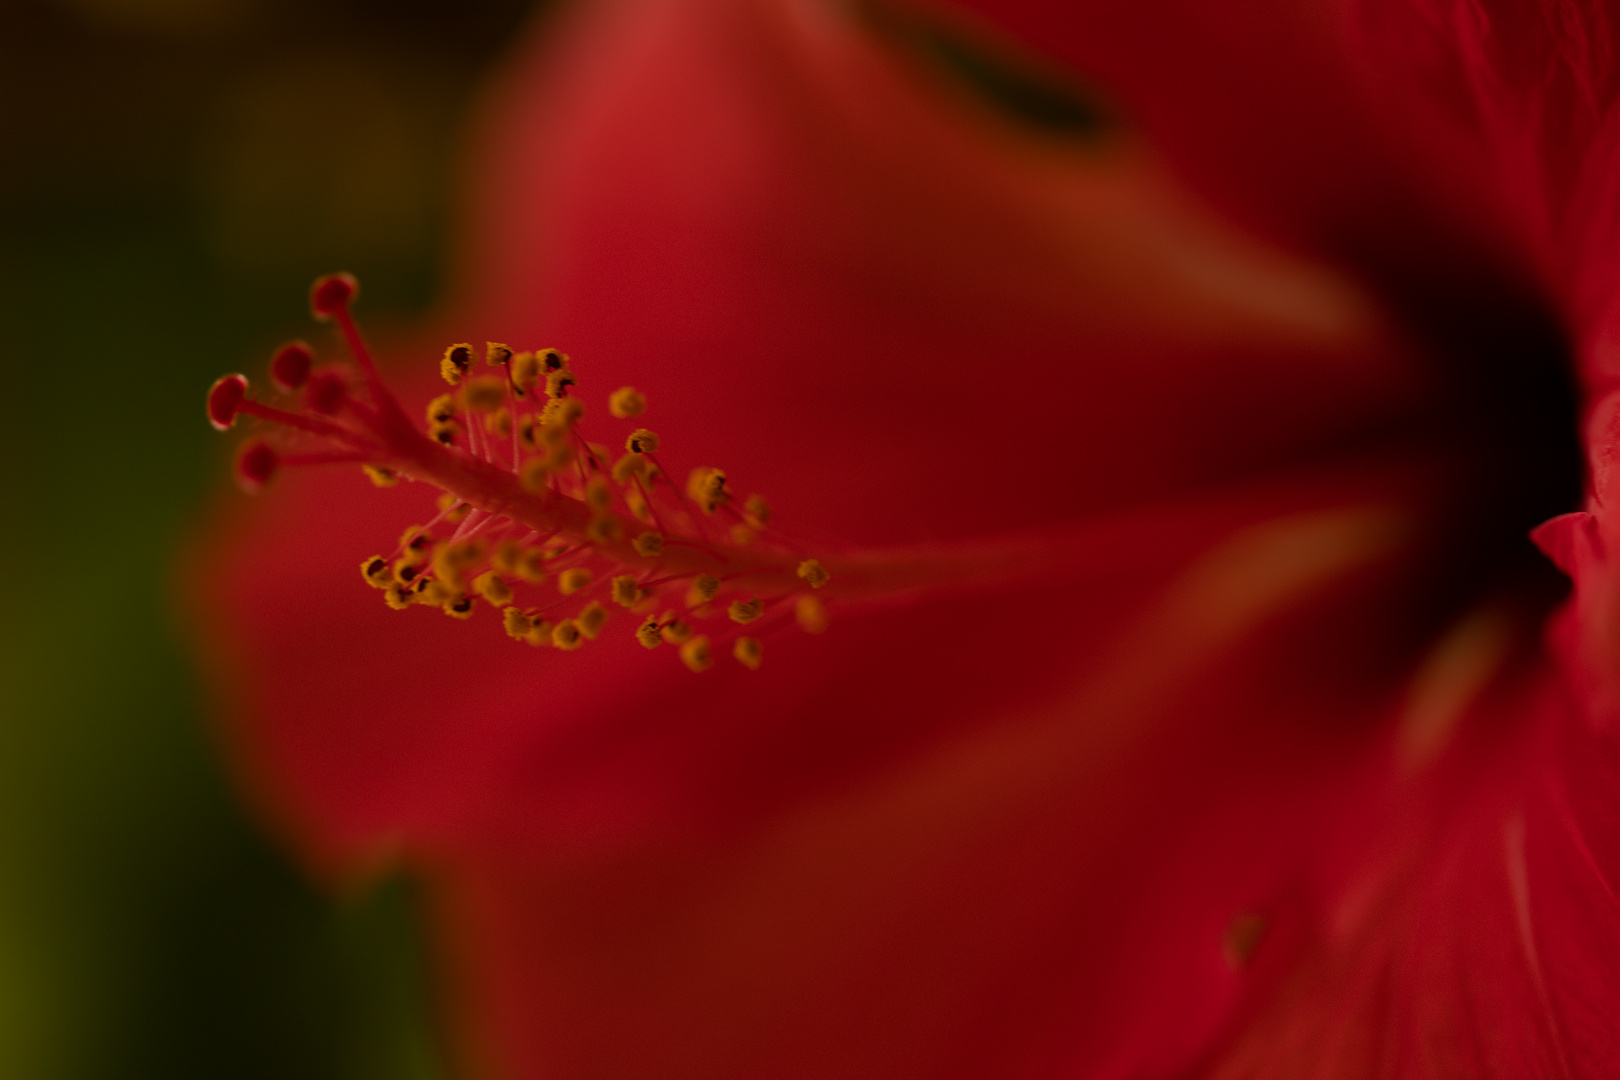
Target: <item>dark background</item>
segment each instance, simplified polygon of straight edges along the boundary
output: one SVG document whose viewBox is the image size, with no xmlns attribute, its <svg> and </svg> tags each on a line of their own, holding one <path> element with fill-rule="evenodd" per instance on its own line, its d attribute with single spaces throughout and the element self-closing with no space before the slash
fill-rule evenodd
<svg viewBox="0 0 1620 1080">
<path fill-rule="evenodd" d="M 446 1075 L 407 888 L 396 884 L 344 901 L 316 893 L 247 816 L 217 760 L 175 602 L 179 544 L 225 476 L 228 447 L 204 423 L 201 399 L 211 379 L 227 370 L 257 371 L 278 341 L 307 333 L 304 293 L 315 274 L 348 268 L 365 282 L 368 321 L 408 318 L 433 297 L 444 246 L 458 135 L 480 78 L 529 16 L 527 0 L 0 0 L 0 342 L 7 379 L 0 433 L 0 962 L 0 1079 L 81 1080 L 88 1078 L 437 1078 Z"/>
</svg>

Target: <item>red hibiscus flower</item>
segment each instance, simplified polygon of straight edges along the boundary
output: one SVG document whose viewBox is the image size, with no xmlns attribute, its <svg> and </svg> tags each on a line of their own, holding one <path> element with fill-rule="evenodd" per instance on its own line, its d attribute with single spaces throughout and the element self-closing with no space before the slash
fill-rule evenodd
<svg viewBox="0 0 1620 1080">
<path fill-rule="evenodd" d="M 303 455 L 349 456 L 445 486 L 534 547 L 561 535 L 573 557 L 641 569 L 633 539 L 591 516 L 586 466 L 607 391 L 631 384 L 645 393 L 661 459 L 727 466 L 727 484 L 770 494 L 783 539 L 736 548 L 666 500 L 687 588 L 702 559 L 729 551 L 776 610 L 825 594 L 828 633 L 775 632 L 756 671 L 723 655 L 700 675 L 636 638 L 644 616 L 621 613 L 579 651 L 514 644 L 550 615 L 388 610 L 353 567 L 435 513 L 422 485 L 376 492 L 356 470 L 297 472 L 232 512 L 202 573 L 211 655 L 228 677 L 248 776 L 299 849 L 331 875 L 397 862 L 424 883 L 469 1070 L 494 1077 L 1457 1077 L 1606 1076 L 1620 1071 L 1620 842 L 1615 835 L 1617 644 L 1611 498 L 1620 71 L 1605 11 L 1566 3 L 985 4 L 983 12 L 853 14 L 832 4 L 738 0 L 611 0 L 585 10 L 517 57 L 487 117 L 454 334 L 568 349 L 588 415 L 559 458 L 579 479 L 509 467 L 496 398 L 477 416 L 471 379 L 434 422 L 448 450 L 392 417 L 385 392 L 317 369 L 306 384 L 305 437 L 240 459 L 250 480 Z M 903 43 L 938 33 L 1000 34 L 1104 87 L 1129 120 L 1106 135 L 1070 144 L 1017 132 L 928 76 Z M 405 549 L 376 582 L 407 608 L 420 566 Z M 275 414 L 227 382 L 210 399 L 215 419 Z M 421 575 L 476 590 L 484 550 Z M 824 592 L 794 573 L 803 555 L 832 571 Z M 340 282 L 317 305 L 343 311 Z"/>
</svg>

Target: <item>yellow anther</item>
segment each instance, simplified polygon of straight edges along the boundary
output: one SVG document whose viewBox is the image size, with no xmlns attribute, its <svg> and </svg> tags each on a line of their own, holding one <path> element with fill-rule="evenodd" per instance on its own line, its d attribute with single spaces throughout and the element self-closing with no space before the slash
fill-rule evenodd
<svg viewBox="0 0 1620 1080">
<path fill-rule="evenodd" d="M 455 496 L 447 492 L 439 496 L 436 503 L 438 509 L 445 514 L 444 521 L 454 524 L 458 523 L 467 517 L 472 508 L 469 504 L 459 502 Z"/>
<path fill-rule="evenodd" d="M 466 380 L 463 391 L 467 408 L 479 412 L 490 412 L 502 406 L 506 399 L 507 384 L 505 380 L 495 376 L 481 376 Z"/>
<path fill-rule="evenodd" d="M 539 440 L 545 447 L 572 446 L 567 425 L 562 423 L 547 423 L 543 417 L 536 431 Z"/>
<path fill-rule="evenodd" d="M 614 603 L 627 608 L 635 606 L 645 595 L 639 586 L 637 579 L 630 575 L 621 575 L 613 578 L 611 584 L 611 597 Z"/>
<path fill-rule="evenodd" d="M 465 594 L 456 594 L 443 604 L 442 609 L 446 614 L 459 620 L 466 620 L 472 616 L 474 605 L 473 598 Z"/>
<path fill-rule="evenodd" d="M 544 563 L 545 555 L 539 548 L 526 548 L 517 561 L 515 574 L 521 580 L 530 584 L 538 584 L 544 581 L 546 577 L 546 571 Z"/>
<path fill-rule="evenodd" d="M 645 648 L 650 650 L 658 647 L 663 641 L 660 625 L 656 617 L 650 616 L 635 629 L 635 636 L 638 642 Z"/>
<path fill-rule="evenodd" d="M 455 596 L 454 592 L 443 583 L 430 578 L 419 578 L 411 588 L 412 598 L 416 603 L 431 607 L 441 607 Z"/>
<path fill-rule="evenodd" d="M 605 510 L 611 505 L 613 498 L 613 492 L 606 479 L 600 476 L 593 476 L 585 486 L 584 497 L 586 503 L 594 510 L 600 511 Z"/>
<path fill-rule="evenodd" d="M 621 419 L 630 419 L 640 416 L 646 409 L 646 398 L 641 392 L 632 387 L 623 387 L 613 392 L 609 399 L 609 410 L 612 416 Z"/>
<path fill-rule="evenodd" d="M 519 481 L 526 490 L 537 493 L 543 491 L 547 486 L 551 471 L 549 457 L 531 457 L 523 462 L 519 470 Z"/>
<path fill-rule="evenodd" d="M 575 617 L 574 622 L 581 635 L 590 640 L 595 640 L 602 630 L 609 617 L 609 610 L 598 602 L 592 601 Z"/>
<path fill-rule="evenodd" d="M 484 553 L 483 541 L 475 538 L 443 544 L 433 551 L 432 565 L 435 576 L 449 587 L 459 590 L 464 588 L 466 573 L 482 561 Z"/>
<path fill-rule="evenodd" d="M 654 558 L 662 554 L 664 539 L 662 534 L 654 532 L 643 532 L 634 539 L 632 545 L 637 553 L 643 557 Z"/>
<path fill-rule="evenodd" d="M 554 472 L 565 470 L 574 459 L 574 449 L 565 442 L 557 442 L 550 445 L 544 458 L 547 468 Z"/>
<path fill-rule="evenodd" d="M 626 447 L 631 453 L 640 454 L 655 453 L 659 449 L 660 443 L 658 436 L 652 431 L 645 429 L 637 429 L 627 438 Z"/>
<path fill-rule="evenodd" d="M 709 639 L 705 636 L 701 635 L 690 639 L 680 646 L 680 655 L 682 661 L 692 672 L 701 672 L 707 670 L 713 662 Z"/>
<path fill-rule="evenodd" d="M 726 486 L 727 476 L 720 468 L 700 467 L 692 470 L 688 476 L 687 490 L 688 496 L 702 508 L 704 512 L 712 514 L 716 508 L 729 502 L 730 496 Z"/>
<path fill-rule="evenodd" d="M 536 417 L 531 414 L 525 414 L 520 417 L 518 428 L 519 443 L 522 448 L 532 452 L 538 450 L 540 445 L 540 426 Z"/>
<path fill-rule="evenodd" d="M 491 365 L 505 365 L 513 358 L 513 350 L 508 346 L 502 343 L 487 342 L 485 352 L 486 362 Z"/>
<path fill-rule="evenodd" d="M 565 367 L 548 373 L 546 379 L 546 392 L 548 396 L 554 399 L 565 397 L 568 387 L 576 385 L 576 380 L 571 370 Z"/>
<path fill-rule="evenodd" d="M 752 670 L 757 670 L 762 662 L 762 643 L 755 638 L 743 636 L 736 640 L 733 651 L 734 657 L 745 666 Z"/>
<path fill-rule="evenodd" d="M 449 346 L 441 361 L 440 370 L 444 380 L 452 385 L 459 384 L 472 363 L 472 350 L 469 344 L 462 343 Z"/>
<path fill-rule="evenodd" d="M 754 621 L 761 617 L 764 611 L 764 602 L 757 596 L 745 601 L 741 600 L 732 602 L 728 608 L 728 615 L 731 620 L 740 624 L 746 624 Z"/>
<path fill-rule="evenodd" d="M 411 595 L 407 587 L 395 581 L 386 587 L 384 595 L 385 601 L 389 607 L 395 610 L 402 610 L 410 606 L 412 599 Z"/>
<path fill-rule="evenodd" d="M 552 372 L 568 367 L 570 357 L 556 349 L 548 348 L 540 350 L 536 354 L 546 372 Z"/>
<path fill-rule="evenodd" d="M 595 543 L 605 543 L 618 538 L 623 530 L 618 519 L 610 514 L 599 513 L 588 523 L 586 531 L 587 539 Z"/>
<path fill-rule="evenodd" d="M 639 487 L 633 486 L 623 489 L 623 497 L 626 505 L 630 512 L 636 519 L 649 524 L 654 522 L 649 506 L 645 497 Z"/>
<path fill-rule="evenodd" d="M 577 398 L 565 397 L 555 397 L 548 401 L 542 411 L 542 421 L 544 425 L 567 428 L 577 424 L 584 415 L 584 406 Z"/>
<path fill-rule="evenodd" d="M 640 476 L 645 472 L 647 465 L 646 458 L 633 453 L 627 453 L 615 461 L 611 469 L 611 475 L 614 481 L 622 485 L 630 483 L 634 477 Z"/>
<path fill-rule="evenodd" d="M 503 610 L 503 627 L 506 633 L 515 640 L 523 640 L 533 627 L 533 620 L 520 609 L 515 607 L 508 607 Z"/>
<path fill-rule="evenodd" d="M 809 559 L 800 563 L 797 569 L 797 576 L 813 588 L 820 589 L 830 580 L 830 575 L 816 559 Z"/>
<path fill-rule="evenodd" d="M 748 496 L 744 503 L 743 508 L 745 515 L 750 523 L 756 527 L 761 527 L 769 522 L 772 515 L 772 511 L 765 499 L 757 494 Z"/>
<path fill-rule="evenodd" d="M 533 352 L 519 352 L 512 357 L 509 366 L 510 379 L 519 396 L 526 396 L 533 388 L 540 378 L 541 362 Z"/>
<path fill-rule="evenodd" d="M 506 539 L 496 544 L 490 552 L 490 564 L 494 571 L 507 576 L 517 576 L 518 562 L 522 554 L 522 550 L 514 540 Z"/>
<path fill-rule="evenodd" d="M 541 619 L 530 613 L 531 627 L 523 639 L 533 647 L 549 647 L 553 645 L 552 636 L 556 626 L 552 621 Z"/>
<path fill-rule="evenodd" d="M 456 419 L 459 406 L 453 394 L 443 394 L 430 401 L 427 411 L 427 417 L 430 434 L 435 440 L 448 445 L 461 429 L 460 422 Z"/>
<path fill-rule="evenodd" d="M 391 470 L 387 468 L 368 464 L 364 464 L 360 467 L 375 486 L 382 488 L 392 487 L 396 485 L 399 477 Z"/>
<path fill-rule="evenodd" d="M 430 535 L 422 530 L 421 526 L 410 526 L 402 533 L 399 543 L 404 552 L 404 556 L 411 557 L 415 562 L 423 563 L 430 557 L 432 548 L 432 539 Z"/>
<path fill-rule="evenodd" d="M 660 618 L 660 633 L 663 641 L 672 645 L 679 645 L 690 639 L 692 633 L 691 626 L 671 612 L 665 612 Z"/>
<path fill-rule="evenodd" d="M 409 585 L 421 575 L 420 563 L 411 558 L 401 557 L 392 564 L 391 571 L 393 579 L 403 585 Z"/>
<path fill-rule="evenodd" d="M 362 575 L 368 584 L 375 588 L 386 589 L 393 580 L 388 561 L 380 556 L 374 556 L 361 563 Z"/>
<path fill-rule="evenodd" d="M 487 571 L 473 579 L 473 587 L 476 592 L 493 605 L 500 606 L 508 604 L 513 598 L 513 591 L 500 576 L 493 571 Z"/>
<path fill-rule="evenodd" d="M 808 633 L 817 634 L 824 632 L 827 628 L 828 622 L 824 606 L 819 598 L 811 595 L 805 595 L 798 598 L 795 605 L 795 617 L 799 626 Z"/>
<path fill-rule="evenodd" d="M 554 646 L 565 651 L 571 651 L 579 648 L 584 643 L 584 638 L 579 628 L 573 620 L 563 620 L 554 627 L 551 634 L 551 641 Z"/>
<path fill-rule="evenodd" d="M 427 409 L 427 417 L 429 426 L 448 424 L 454 420 L 458 411 L 458 407 L 454 394 L 444 394 L 432 399 Z"/>
<path fill-rule="evenodd" d="M 757 532 L 750 526 L 740 523 L 734 523 L 729 530 L 730 539 L 736 547 L 746 547 L 752 544 L 757 538 Z"/>
<path fill-rule="evenodd" d="M 695 606 L 696 604 L 705 603 L 713 599 L 720 587 L 720 581 L 712 575 L 700 573 L 692 583 L 688 596 L 689 605 Z"/>
<path fill-rule="evenodd" d="M 503 406 L 485 416 L 485 429 L 492 434 L 504 438 L 510 436 L 512 428 L 510 411 Z"/>
<path fill-rule="evenodd" d="M 557 578 L 559 591 L 564 596 L 573 594 L 589 586 L 593 579 L 591 571 L 581 567 L 577 567 L 562 571 Z"/>
</svg>

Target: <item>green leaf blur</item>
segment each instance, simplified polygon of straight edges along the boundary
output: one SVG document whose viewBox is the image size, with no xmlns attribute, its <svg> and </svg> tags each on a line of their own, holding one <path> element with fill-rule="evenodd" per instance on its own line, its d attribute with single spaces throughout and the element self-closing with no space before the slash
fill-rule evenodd
<svg viewBox="0 0 1620 1080">
<path fill-rule="evenodd" d="M 446 1075 L 408 891 L 395 884 L 351 903 L 320 895 L 302 881 L 239 805 L 212 746 L 174 605 L 177 544 L 224 476 L 229 448 L 203 422 L 202 392 L 221 370 L 257 370 L 276 341 L 307 331 L 298 300 L 315 274 L 341 266 L 366 280 L 368 320 L 408 318 L 431 298 L 442 252 L 452 147 L 477 79 L 526 12 L 517 0 L 444 3 L 356 0 L 11 0 L 0 9 L 0 328 L 7 382 L 0 446 L 0 944 L 0 1076 L 43 1080 L 233 1078 L 425 1080 Z"/>
</svg>

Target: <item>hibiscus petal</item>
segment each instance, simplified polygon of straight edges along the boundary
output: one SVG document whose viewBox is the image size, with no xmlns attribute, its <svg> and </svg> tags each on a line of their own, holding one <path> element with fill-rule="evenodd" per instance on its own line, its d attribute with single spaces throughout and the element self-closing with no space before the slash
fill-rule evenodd
<svg viewBox="0 0 1620 1080">
<path fill-rule="evenodd" d="M 552 51 L 519 65 L 492 125 L 463 311 L 511 340 L 544 332 L 603 370 L 648 392 L 666 428 L 696 456 L 747 463 L 787 516 L 863 542 L 992 532 L 1044 523 L 1188 488 L 1339 442 L 1411 405 L 1420 390 L 1414 359 L 1388 338 L 1376 312 L 1341 280 L 1239 238 L 1194 205 L 1136 148 L 1062 154 L 984 126 L 896 66 L 860 25 L 817 10 L 775 4 L 640 2 L 605 6 Z M 959 446 L 948 468 L 919 467 L 921 457 Z M 994 502 L 993 520 L 963 503 Z"/>
<path fill-rule="evenodd" d="M 1620 994 L 1611 959 L 1620 947 L 1620 903 L 1616 903 L 1611 796 L 1617 778 L 1615 748 L 1611 740 L 1595 740 L 1569 708 L 1563 690 L 1544 678 L 1501 687 L 1473 708 L 1453 770 L 1385 804 L 1384 840 L 1374 862 L 1326 915 L 1305 953 L 1208 1061 L 1215 1077 L 1458 1077 L 1608 1076 L 1620 1063 L 1611 1023 Z M 1544 763 L 1527 774 L 1519 765 L 1527 758 Z"/>
<path fill-rule="evenodd" d="M 1034 0 L 947 0 L 933 7 L 951 17 L 971 13 L 971 28 L 992 27 L 1121 99 L 1181 174 L 1249 225 L 1345 267 L 1423 333 L 1464 354 L 1471 368 L 1506 336 L 1522 351 L 1534 351 L 1533 297 L 1560 297 L 1579 311 L 1613 295 L 1616 219 L 1613 192 L 1616 132 L 1609 106 L 1616 92 L 1615 27 L 1601 5 L 1383 0 L 1333 4 L 1280 0 L 1237 6 L 1182 0 L 1150 5 Z M 1590 294 L 1595 266 L 1603 269 L 1604 288 Z"/>
<path fill-rule="evenodd" d="M 571 34 L 552 75 L 543 41 L 498 102 L 473 279 L 461 311 L 479 333 L 520 343 L 545 335 L 578 355 L 583 377 L 641 386 L 668 444 L 689 461 L 731 463 L 738 482 L 767 492 L 790 528 L 862 543 L 995 535 L 1166 498 L 1354 439 L 1412 396 L 1408 356 L 1385 336 L 1360 297 L 1331 276 L 1238 239 L 1200 213 L 1138 154 L 1059 157 L 980 128 L 889 65 L 857 23 L 803 26 L 778 8 L 718 0 L 701 4 L 646 3 L 604 8 Z M 493 752 L 477 739 L 418 758 L 405 731 L 510 699 L 510 676 L 493 676 L 471 690 L 451 680 L 436 695 L 409 683 L 396 692 L 385 673 L 428 666 L 525 663 L 511 652 L 492 662 L 448 629 L 394 623 L 352 579 L 352 565 L 421 514 L 420 506 L 371 513 L 378 496 L 298 477 L 260 509 L 211 586 L 249 625 L 240 663 L 274 676 L 255 690 L 272 725 L 292 724 L 340 802 L 365 803 L 378 789 L 427 807 L 443 785 L 471 784 Z M 416 818 L 364 813 L 383 846 Z M 704 133 L 704 152 L 672 152 L 668 132 Z M 321 663 L 341 641 L 365 643 L 340 669 Z M 1101 303 L 1087 297 L 1117 269 L 1124 277 Z M 335 809 L 299 816 L 318 833 Z M 587 680 L 608 669 L 581 657 Z"/>
<path fill-rule="evenodd" d="M 844 619 L 825 637 L 781 643 L 762 670 L 690 675 L 620 638 L 563 658 L 512 645 L 488 619 L 457 627 L 424 611 L 386 612 L 351 568 L 424 508 L 358 489 L 357 477 L 295 477 L 238 520 L 204 585 L 259 791 L 315 860 L 329 870 L 396 853 L 431 881 L 468 1028 L 493 1075 L 1135 1075 L 1249 1060 L 1250 1034 L 1318 1026 L 1334 994 L 1342 941 L 1411 939 L 1390 913 L 1415 889 L 1431 922 L 1473 877 L 1402 879 L 1419 854 L 1385 850 L 1413 820 L 1444 839 L 1453 835 L 1387 792 L 1397 757 L 1428 778 L 1457 752 L 1458 707 L 1526 645 L 1504 646 L 1500 662 L 1460 645 L 1415 726 L 1395 724 L 1413 639 L 1414 551 L 1443 492 L 1431 462 L 1383 463 L 1387 435 L 1432 388 L 1417 357 L 1354 286 L 1221 227 L 1135 144 L 1063 153 L 978 122 L 848 23 L 810 6 L 647 0 L 601 7 L 517 63 L 490 123 L 459 319 L 490 338 L 567 347 L 601 393 L 626 382 L 648 391 L 665 440 L 771 494 L 784 520 L 852 543 L 981 542 L 1026 530 L 1064 531 L 1070 566 L 1051 578 Z M 1541 810 L 1493 803 L 1492 831 L 1464 836 L 1499 871 L 1476 924 L 1518 949 L 1526 888 L 1544 854 Z M 1333 180 L 1289 164 L 1304 222 L 1370 173 Z M 1375 900 L 1336 938 L 1322 930 L 1359 874 Z M 1406 198 L 1403 179 L 1372 191 L 1375 208 Z M 1419 236 L 1437 245 L 1460 227 L 1453 216 Z M 1501 1001 L 1527 1003 L 1522 976 Z"/>
<path fill-rule="evenodd" d="M 506 754 L 510 769 L 483 816 L 421 860 L 442 896 L 445 933 L 464 988 L 466 1020 L 510 1075 L 827 1076 L 1139 1075 L 1188 1063 L 1242 997 L 1243 981 L 1221 951 L 1231 921 L 1261 903 L 1272 920 L 1288 919 L 1292 876 L 1368 771 L 1345 765 L 1379 743 L 1360 717 L 1368 702 L 1333 676 L 1278 700 L 1275 621 L 1386 557 L 1401 534 L 1381 508 L 1277 518 L 1236 536 L 1166 582 L 957 603 L 947 611 L 910 610 L 839 627 L 849 654 L 829 669 L 808 656 L 782 657 L 765 683 L 733 677 L 693 700 L 660 681 L 641 689 L 648 723 L 618 729 L 558 762 L 556 750 Z M 1008 626 L 1040 619 L 1041 600 L 1099 605 L 1117 631 L 1040 641 L 940 638 L 929 651 L 883 649 L 931 622 Z M 1312 713 L 1318 726 L 1294 726 L 1295 709 Z"/>
</svg>

